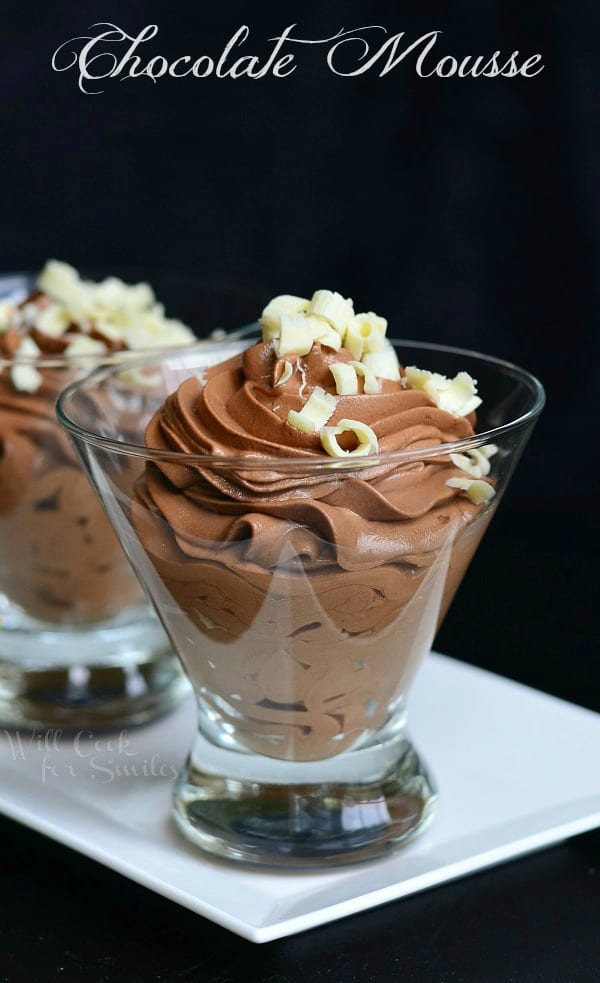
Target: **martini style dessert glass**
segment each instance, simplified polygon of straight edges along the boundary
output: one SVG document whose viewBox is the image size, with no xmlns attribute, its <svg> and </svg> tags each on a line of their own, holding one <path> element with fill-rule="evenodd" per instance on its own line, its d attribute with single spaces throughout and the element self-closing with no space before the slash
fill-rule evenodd
<svg viewBox="0 0 600 983">
<path fill-rule="evenodd" d="M 194 333 L 181 322 L 167 317 L 148 283 L 129 285 L 112 276 L 98 282 L 82 280 L 76 270 L 63 262 L 49 261 L 36 279 L 26 274 L 0 277 L 0 726 L 26 729 L 112 727 L 144 722 L 171 709 L 189 689 L 169 643 L 153 612 L 55 414 L 55 402 L 61 390 L 99 365 L 122 364 L 134 354 L 197 344 Z"/>
<path fill-rule="evenodd" d="M 543 388 L 528 372 L 494 358 L 437 345 L 388 341 L 386 320 L 371 312 L 355 314 L 351 300 L 322 289 L 310 299 L 282 295 L 264 309 L 256 344 L 237 342 L 138 364 L 135 383 L 117 367 L 104 368 L 70 387 L 59 401 L 58 412 L 192 683 L 198 703 L 198 733 L 174 791 L 174 818 L 185 836 L 204 850 L 222 857 L 257 864 L 303 866 L 345 863 L 381 855 L 423 830 L 434 815 L 436 784 L 410 740 L 406 725 L 409 689 L 469 563 L 491 519 L 544 403 Z"/>
</svg>

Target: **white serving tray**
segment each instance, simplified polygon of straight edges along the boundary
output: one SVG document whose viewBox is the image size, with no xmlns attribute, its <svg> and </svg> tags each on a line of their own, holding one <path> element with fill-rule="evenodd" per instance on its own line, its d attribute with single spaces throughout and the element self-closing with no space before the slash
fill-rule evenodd
<svg viewBox="0 0 600 983">
<path fill-rule="evenodd" d="M 33 740 L 0 732 L 0 811 L 102 863 L 141 884 L 254 942 L 263 942 L 300 931 L 415 892 L 548 845 L 600 825 L 600 715 L 591 712 L 440 655 L 429 656 L 409 700 L 410 733 L 438 781 L 440 792 L 438 811 L 431 827 L 416 841 L 382 860 L 326 872 L 262 872 L 210 860 L 182 839 L 170 821 L 171 782 L 191 743 L 196 718 L 191 698 L 172 715 L 154 724 L 119 736 L 103 734 L 58 739 L 50 732 L 37 734 Z"/>
</svg>

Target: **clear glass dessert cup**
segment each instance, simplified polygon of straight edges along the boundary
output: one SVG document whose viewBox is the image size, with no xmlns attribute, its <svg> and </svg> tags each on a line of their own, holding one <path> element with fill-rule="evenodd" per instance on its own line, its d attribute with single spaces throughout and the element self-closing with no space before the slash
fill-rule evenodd
<svg viewBox="0 0 600 983">
<path fill-rule="evenodd" d="M 153 346 L 150 350 L 64 355 L 47 335 L 44 350 L 28 357 L 6 345 L 0 355 L 0 727 L 82 729 L 111 728 L 141 724 L 170 710 L 190 688 L 161 626 L 145 596 L 64 431 L 56 419 L 55 402 L 63 388 L 101 365 L 123 365 L 125 361 L 170 349 Z M 157 271 L 152 280 L 171 310 L 176 310 L 209 331 L 221 324 L 220 331 L 243 323 L 244 312 L 256 309 L 257 299 L 232 281 L 201 282 Z M 38 292 L 38 275 L 18 273 L 0 276 L 0 304 L 17 305 Z M 186 350 L 203 343 L 192 340 Z"/>
<path fill-rule="evenodd" d="M 222 458 L 150 449 L 144 444 L 145 423 L 184 379 L 235 353 L 235 347 L 220 347 L 143 363 L 133 381 L 118 368 L 103 368 L 65 391 L 57 409 L 133 566 L 148 593 L 195 690 L 199 719 L 198 734 L 174 790 L 174 818 L 186 837 L 210 853 L 233 860 L 290 867 L 346 863 L 378 856 L 423 830 L 434 815 L 436 787 L 406 731 L 406 703 L 410 687 L 468 565 L 494 513 L 545 400 L 541 384 L 530 374 L 508 363 L 474 353 L 412 342 L 394 342 L 401 364 L 422 365 L 451 377 L 464 370 L 477 379 L 483 403 L 477 413 L 477 435 L 457 441 L 361 458 Z M 446 475 L 469 477 L 461 469 L 481 447 L 490 468 L 483 481 L 494 491 L 487 501 L 473 502 L 464 490 L 446 485 Z M 364 493 L 375 482 L 378 488 L 405 490 L 405 514 L 373 515 L 373 495 Z M 239 518 L 223 541 L 220 519 L 233 511 Z"/>
<path fill-rule="evenodd" d="M 102 364 L 123 364 L 123 353 L 111 356 L 40 357 L 29 361 L 0 357 L 0 726 L 30 729 L 54 727 L 63 729 L 102 728 L 143 723 L 171 709 L 187 691 L 187 683 L 165 635 L 56 416 L 56 397 L 67 385 Z M 10 387 L 10 377 L 17 365 L 40 374 L 44 381 L 36 393 L 18 392 Z"/>
</svg>

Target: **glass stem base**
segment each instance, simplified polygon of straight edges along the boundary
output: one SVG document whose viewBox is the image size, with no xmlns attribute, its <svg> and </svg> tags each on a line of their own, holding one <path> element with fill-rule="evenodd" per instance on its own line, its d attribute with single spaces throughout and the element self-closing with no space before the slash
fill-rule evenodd
<svg viewBox="0 0 600 983">
<path fill-rule="evenodd" d="M 146 616 L 130 624 L 117 624 L 93 629 L 69 630 L 24 627 L 0 630 L 0 728 L 31 730 L 57 728 L 67 731 L 109 729 L 144 724 L 168 712 L 189 692 L 190 686 L 160 627 L 153 617 Z"/>
<path fill-rule="evenodd" d="M 261 757 L 217 748 L 200 733 L 174 789 L 174 819 L 185 838 L 207 852 L 236 862 L 284 867 L 332 866 L 368 860 L 386 853 L 424 830 L 433 816 L 437 790 L 405 733 L 378 747 L 348 752 L 322 762 L 269 761 Z M 351 775 L 369 775 L 361 781 L 349 780 Z M 269 781 L 269 765 L 273 766 Z"/>
</svg>

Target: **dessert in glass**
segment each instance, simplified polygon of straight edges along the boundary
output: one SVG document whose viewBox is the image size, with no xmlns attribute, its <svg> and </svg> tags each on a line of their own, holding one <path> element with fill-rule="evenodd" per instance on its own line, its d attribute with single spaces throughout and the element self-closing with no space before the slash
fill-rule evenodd
<svg viewBox="0 0 600 983">
<path fill-rule="evenodd" d="M 74 728 L 142 722 L 170 708 L 188 689 L 168 642 L 55 415 L 55 400 L 66 385 L 101 364 L 121 362 L 135 352 L 194 345 L 195 334 L 179 321 L 167 318 L 148 284 L 127 285 L 113 276 L 98 283 L 82 281 L 76 270 L 64 263 L 49 261 L 35 282 L 4 278 L 0 314 L 0 720 L 1 726 Z"/>
<path fill-rule="evenodd" d="M 199 729 L 174 791 L 174 818 L 186 837 L 208 852 L 243 862 L 289 866 L 344 863 L 380 855 L 424 829 L 434 813 L 436 787 L 406 731 L 406 702 L 410 686 L 495 509 L 543 404 L 543 389 L 532 375 L 506 362 L 453 348 L 388 340 L 386 320 L 372 312 L 354 313 L 353 302 L 334 292 L 320 289 L 311 299 L 281 295 L 268 304 L 261 317 L 261 341 L 220 347 L 139 364 L 147 398 L 134 436 L 126 428 L 139 395 L 119 369 L 102 369 L 64 393 L 57 408 L 137 573 L 148 592 L 196 693 Z"/>
</svg>

